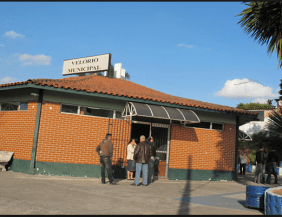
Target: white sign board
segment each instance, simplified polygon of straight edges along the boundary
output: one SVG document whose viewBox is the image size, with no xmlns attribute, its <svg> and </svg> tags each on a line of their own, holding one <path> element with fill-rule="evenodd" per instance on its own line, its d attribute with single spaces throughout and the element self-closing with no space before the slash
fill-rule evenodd
<svg viewBox="0 0 282 217">
<path fill-rule="evenodd" d="M 107 71 L 109 70 L 110 58 L 110 54 L 102 54 L 104 55 L 100 55 L 87 57 L 75 59 L 67 60 L 64 61 L 63 70 L 63 75 L 67 75 L 85 73 L 94 72 Z"/>
</svg>

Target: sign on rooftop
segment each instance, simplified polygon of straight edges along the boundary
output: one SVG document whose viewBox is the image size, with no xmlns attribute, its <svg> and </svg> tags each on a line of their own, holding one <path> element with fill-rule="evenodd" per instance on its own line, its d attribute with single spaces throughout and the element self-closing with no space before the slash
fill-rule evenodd
<svg viewBox="0 0 282 217">
<path fill-rule="evenodd" d="M 112 54 L 105 54 L 101 55 L 93 56 L 81 58 L 68 60 L 65 60 L 63 66 L 63 75 L 70 75 L 75 74 L 86 73 L 95 72 L 108 71 L 110 66 L 110 55 Z"/>
</svg>

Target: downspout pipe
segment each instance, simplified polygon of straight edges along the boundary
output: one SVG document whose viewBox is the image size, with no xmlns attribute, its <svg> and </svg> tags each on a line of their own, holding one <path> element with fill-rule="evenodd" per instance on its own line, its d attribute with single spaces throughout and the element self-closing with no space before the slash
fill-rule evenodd
<svg viewBox="0 0 282 217">
<path fill-rule="evenodd" d="M 35 125 L 34 136 L 33 141 L 33 145 L 31 159 L 30 165 L 29 172 L 30 175 L 34 175 L 35 171 L 34 172 L 36 156 L 37 146 L 39 131 L 40 124 L 41 112 L 42 108 L 43 96 L 44 91 L 45 90 L 41 89 L 39 91 L 38 103 L 37 107 L 37 111 Z"/>
<path fill-rule="evenodd" d="M 238 153 L 239 139 L 238 141 L 239 137 L 239 116 L 236 116 L 236 128 L 235 143 L 235 154 L 234 169 L 233 180 L 235 180 L 236 182 L 237 178 L 237 167 Z"/>
</svg>

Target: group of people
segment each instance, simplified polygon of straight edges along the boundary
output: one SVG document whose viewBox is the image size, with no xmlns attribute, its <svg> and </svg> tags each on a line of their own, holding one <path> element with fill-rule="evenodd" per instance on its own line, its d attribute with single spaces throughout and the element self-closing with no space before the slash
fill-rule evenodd
<svg viewBox="0 0 282 217">
<path fill-rule="evenodd" d="M 155 143 L 153 137 L 149 137 L 147 140 L 143 134 L 140 138 L 140 142 L 137 146 L 136 139 L 131 139 L 127 147 L 127 159 L 128 163 L 127 180 L 133 180 L 135 182 L 130 185 L 138 186 L 142 185 L 147 186 L 154 181 L 154 164 L 156 152 Z M 102 184 L 105 184 L 105 169 L 107 170 L 109 182 L 112 185 L 117 183 L 113 180 L 112 171 L 112 164 L 111 159 L 113 155 L 113 144 L 111 140 L 112 136 L 111 134 L 107 134 L 105 139 L 97 146 L 96 151 L 100 157 L 101 173 L 101 180 Z M 142 183 L 140 183 L 141 170 L 142 168 Z M 133 175 L 135 171 L 135 180 Z"/>
<path fill-rule="evenodd" d="M 269 154 L 267 148 L 261 145 L 259 150 L 256 153 L 256 163 L 255 178 L 254 182 L 259 183 L 263 183 L 270 184 L 271 174 L 273 174 L 275 178 L 274 184 L 278 184 L 277 173 L 276 169 L 279 165 L 279 156 L 276 151 L 276 147 L 272 147 L 271 152 L 270 150 Z M 240 154 L 240 174 L 245 175 L 246 167 L 247 163 L 251 162 L 250 161 L 248 157 L 248 149 L 244 149 L 246 148 L 244 147 Z M 265 179 L 265 174 L 268 174 L 266 181 Z"/>
<path fill-rule="evenodd" d="M 267 152 L 267 148 L 261 146 L 259 150 L 256 153 L 256 163 L 255 180 L 253 180 L 257 183 L 263 183 L 270 184 L 271 174 L 274 174 L 275 179 L 274 184 L 278 184 L 277 173 L 276 169 L 279 165 L 279 156 L 276 151 L 276 147 L 272 147 L 272 149 L 268 154 Z M 265 177 L 264 177 L 266 173 L 268 174 L 266 182 L 265 181 Z"/>
</svg>

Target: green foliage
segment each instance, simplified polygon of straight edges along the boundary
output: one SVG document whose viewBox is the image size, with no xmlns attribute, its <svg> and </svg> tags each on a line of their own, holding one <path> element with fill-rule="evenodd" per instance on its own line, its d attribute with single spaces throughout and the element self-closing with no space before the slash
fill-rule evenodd
<svg viewBox="0 0 282 217">
<path fill-rule="evenodd" d="M 241 20 L 238 22 L 244 30 L 245 33 L 250 34 L 260 45 L 267 44 L 268 48 L 267 52 L 271 55 L 276 48 L 277 58 L 278 56 L 279 62 L 278 67 L 282 68 L 282 57 L 281 53 L 282 43 L 281 37 L 282 27 L 282 19 L 281 15 L 282 7 L 282 1 L 277 1 L 257 2 L 251 1 L 244 4 L 250 7 L 242 11 L 238 16 L 242 16 Z"/>
<path fill-rule="evenodd" d="M 267 104 L 251 103 L 245 104 L 241 103 L 237 105 L 237 108 L 247 110 L 251 110 L 266 109 L 271 109 L 273 108 L 272 105 Z"/>
<path fill-rule="evenodd" d="M 277 153 L 278 151 L 279 156 L 282 156 L 282 136 L 266 131 L 261 131 L 251 136 L 253 140 L 251 141 L 243 141 L 239 142 L 239 150 L 243 148 L 245 145 L 249 150 L 249 156 L 248 156 L 252 165 L 255 165 L 255 152 L 259 150 L 261 145 L 266 148 L 267 148 L 268 152 L 271 151 L 272 147 L 276 147 Z"/>
</svg>

